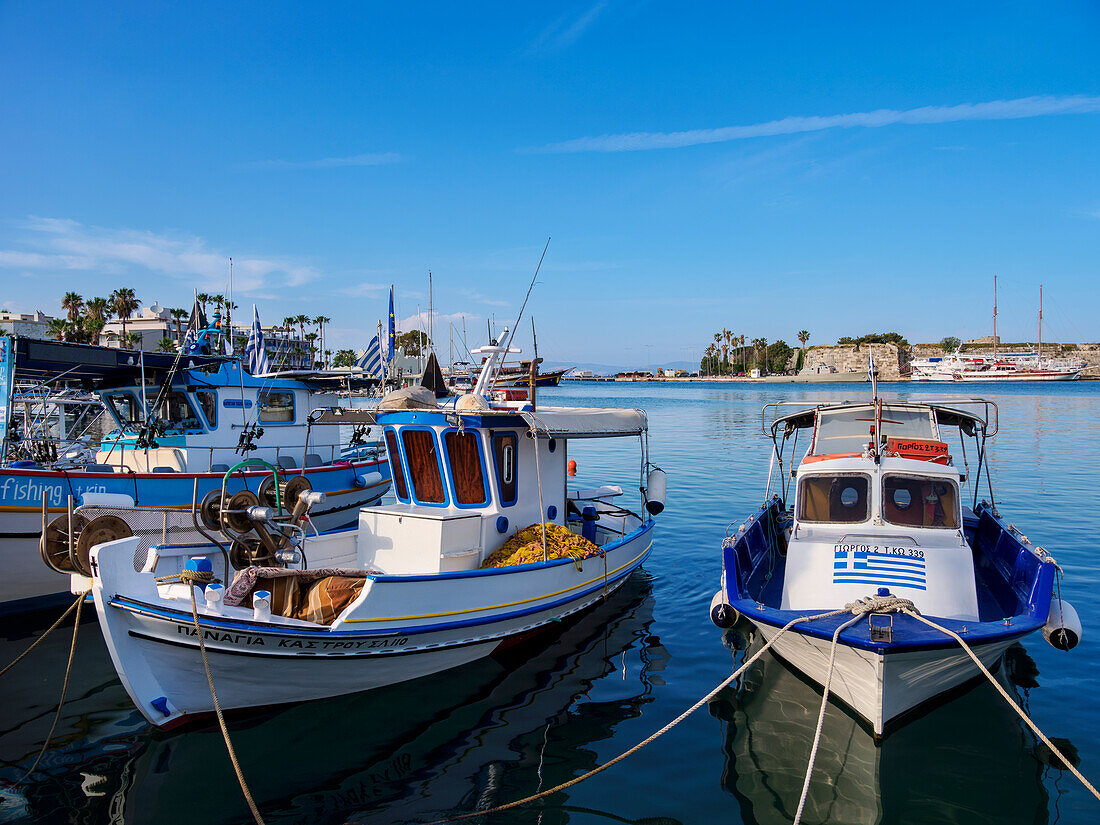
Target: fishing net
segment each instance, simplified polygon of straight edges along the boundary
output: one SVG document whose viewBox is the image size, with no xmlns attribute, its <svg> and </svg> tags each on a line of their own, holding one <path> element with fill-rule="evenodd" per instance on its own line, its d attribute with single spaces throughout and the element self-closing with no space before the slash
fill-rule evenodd
<svg viewBox="0 0 1100 825">
<path fill-rule="evenodd" d="M 506 541 L 504 545 L 490 555 L 482 565 L 483 568 L 495 568 L 544 561 L 541 524 L 534 524 L 519 531 Z M 565 558 L 579 560 L 600 554 L 600 548 L 591 542 L 561 525 L 546 522 L 546 560 Z"/>
</svg>

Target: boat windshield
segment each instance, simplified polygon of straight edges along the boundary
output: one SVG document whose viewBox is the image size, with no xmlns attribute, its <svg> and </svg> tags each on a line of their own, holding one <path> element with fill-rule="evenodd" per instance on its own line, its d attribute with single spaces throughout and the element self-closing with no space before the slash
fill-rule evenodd
<svg viewBox="0 0 1100 825">
<path fill-rule="evenodd" d="M 956 485 L 949 479 L 907 475 L 886 475 L 883 481 L 883 518 L 887 523 L 903 526 L 954 529 L 959 527 L 958 493 Z"/>
<path fill-rule="evenodd" d="M 133 394 L 129 392 L 108 393 L 104 397 L 108 404 L 108 408 L 120 426 L 125 428 L 143 424 L 145 416 L 141 405 Z"/>
<path fill-rule="evenodd" d="M 874 408 L 870 405 L 820 411 L 815 435 L 813 451 L 815 455 L 862 452 L 871 440 L 870 431 L 877 417 Z M 891 437 L 932 439 L 936 437 L 932 411 L 927 408 L 904 407 L 884 404 L 882 410 L 880 439 Z"/>
<path fill-rule="evenodd" d="M 866 521 L 870 516 L 870 477 L 862 474 L 829 474 L 807 476 L 801 480 L 798 493 L 799 505 L 798 511 L 800 521 L 828 523 L 852 523 Z"/>
</svg>

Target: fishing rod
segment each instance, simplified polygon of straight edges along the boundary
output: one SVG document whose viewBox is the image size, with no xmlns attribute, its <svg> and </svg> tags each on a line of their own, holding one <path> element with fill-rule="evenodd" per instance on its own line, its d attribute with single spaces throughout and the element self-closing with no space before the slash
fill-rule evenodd
<svg viewBox="0 0 1100 825">
<path fill-rule="evenodd" d="M 516 319 L 510 331 L 508 331 L 507 341 L 502 344 L 504 350 L 504 354 L 496 368 L 496 374 L 498 375 L 503 366 L 505 358 L 514 338 L 516 330 L 519 325 L 525 308 L 535 284 L 551 239 L 549 236 L 541 256 Z"/>
</svg>

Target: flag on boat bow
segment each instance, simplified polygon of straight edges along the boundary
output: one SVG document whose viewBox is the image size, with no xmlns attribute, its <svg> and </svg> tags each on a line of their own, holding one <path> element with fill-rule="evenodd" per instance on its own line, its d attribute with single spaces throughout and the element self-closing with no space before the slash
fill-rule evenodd
<svg viewBox="0 0 1100 825">
<path fill-rule="evenodd" d="M 245 349 L 245 354 L 249 372 L 254 375 L 270 373 L 270 364 L 265 345 L 264 337 L 258 316 L 258 312 L 254 303 L 253 308 L 254 318 Z"/>
<path fill-rule="evenodd" d="M 355 366 L 361 369 L 366 373 L 381 378 L 382 376 L 382 363 L 380 342 L 377 335 L 372 338 L 370 343 L 357 362 Z"/>
</svg>

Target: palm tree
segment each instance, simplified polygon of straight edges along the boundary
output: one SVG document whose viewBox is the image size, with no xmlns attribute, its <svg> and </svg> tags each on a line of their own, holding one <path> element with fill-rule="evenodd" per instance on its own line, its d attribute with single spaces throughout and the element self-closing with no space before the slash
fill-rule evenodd
<svg viewBox="0 0 1100 825">
<path fill-rule="evenodd" d="M 170 314 L 176 325 L 176 337 L 178 342 L 182 342 L 183 335 L 182 330 L 182 319 L 188 316 L 188 312 L 184 309 L 180 308 L 170 309 Z"/>
<path fill-rule="evenodd" d="M 324 332 L 324 325 L 332 320 L 330 317 L 319 315 L 313 319 L 313 323 L 317 325 L 320 337 L 320 348 L 323 352 L 325 347 Z"/>
<path fill-rule="evenodd" d="M 112 310 L 118 317 L 122 326 L 122 338 L 126 340 L 126 322 L 134 311 L 141 305 L 141 300 L 137 299 L 133 290 L 129 288 L 119 288 L 113 291 L 109 298 Z"/>
<path fill-rule="evenodd" d="M 121 340 L 123 345 L 131 349 L 138 349 L 140 346 L 141 338 L 141 334 L 137 332 L 122 333 Z"/>
<path fill-rule="evenodd" d="M 754 368 L 759 368 L 759 353 L 761 349 L 763 349 L 766 344 L 766 339 L 762 338 L 756 338 L 751 341 L 751 345 L 753 349 L 754 359 Z"/>
<path fill-rule="evenodd" d="M 205 316 L 206 310 L 206 305 L 214 299 L 213 295 L 204 292 L 195 294 L 195 300 L 199 303 L 203 313 Z"/>
<path fill-rule="evenodd" d="M 163 337 L 158 343 L 157 350 L 161 352 L 174 352 L 177 346 L 175 341 L 168 337 Z"/>
<path fill-rule="evenodd" d="M 310 323 L 311 321 L 310 317 L 304 314 L 300 314 L 293 317 L 293 322 L 299 326 L 299 340 L 305 340 L 305 324 Z"/>
<path fill-rule="evenodd" d="M 51 335 L 54 335 L 58 341 L 64 341 L 69 328 L 67 320 L 59 319 L 51 319 L 48 324 L 48 329 Z"/>
<path fill-rule="evenodd" d="M 70 291 L 65 294 L 61 303 L 62 308 L 67 310 L 69 321 L 75 323 L 80 316 L 84 303 L 82 296 L 75 292 Z"/>
<path fill-rule="evenodd" d="M 800 356 L 799 361 L 804 362 L 804 354 L 805 346 L 811 336 L 807 330 L 802 330 L 797 333 L 797 338 L 800 344 Z"/>
<path fill-rule="evenodd" d="M 310 369 L 314 368 L 315 356 L 317 349 L 315 342 L 319 337 L 317 333 L 311 331 L 304 336 L 309 345 L 310 363 Z"/>
<path fill-rule="evenodd" d="M 87 315 L 82 320 L 82 328 L 86 342 L 98 345 L 100 342 L 100 336 L 107 321 L 91 317 L 91 315 Z"/>
</svg>

